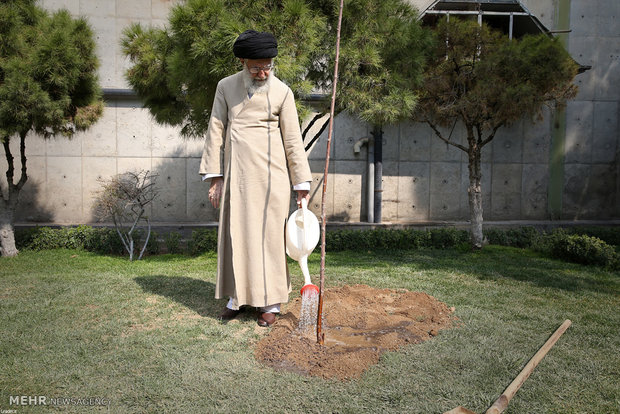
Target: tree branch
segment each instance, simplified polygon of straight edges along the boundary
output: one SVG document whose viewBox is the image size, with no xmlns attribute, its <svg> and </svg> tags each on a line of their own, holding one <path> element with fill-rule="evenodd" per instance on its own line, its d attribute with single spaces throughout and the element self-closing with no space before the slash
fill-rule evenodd
<svg viewBox="0 0 620 414">
<path fill-rule="evenodd" d="M 319 119 L 326 114 L 322 113 L 320 113 L 314 116 L 314 117 L 306 127 L 303 132 L 302 135 L 302 141 L 305 140 L 306 135 L 318 119 Z"/>
<path fill-rule="evenodd" d="M 478 144 L 481 149 L 483 145 L 482 142 L 482 129 L 479 123 L 476 123 L 475 128 L 476 128 L 477 138 L 477 144 Z"/>
<path fill-rule="evenodd" d="M 114 176 L 109 181 L 100 180 L 103 184 L 103 189 L 99 203 L 105 207 L 105 217 L 111 217 L 125 249 L 129 254 L 131 261 L 138 252 L 134 252 L 134 248 L 138 249 L 139 241 L 133 239 L 142 219 L 146 221 L 149 228 L 145 243 L 149 241 L 151 229 L 150 221 L 145 215 L 145 208 L 157 195 L 154 179 L 158 175 L 142 171 L 137 173 L 128 172 Z M 140 250 L 140 258 L 146 250 L 143 245 Z"/>
<path fill-rule="evenodd" d="M 441 133 L 433 123 L 427 118 L 425 121 L 434 131 L 437 137 L 438 137 L 442 140 L 448 144 L 460 149 L 465 152 L 469 152 L 468 151 L 467 147 L 464 146 L 455 142 L 453 142 L 443 137 Z"/>
<path fill-rule="evenodd" d="M 28 178 L 27 173 L 27 166 L 26 168 L 27 159 L 25 153 L 25 140 L 27 133 L 22 132 L 24 133 L 20 133 L 20 149 L 21 171 L 21 176 L 19 181 L 16 186 L 17 191 L 21 190 Z"/>
<path fill-rule="evenodd" d="M 128 242 L 126 242 L 125 238 L 120 230 L 120 226 L 119 226 L 115 216 L 114 213 L 112 216 L 114 224 L 115 224 L 115 228 L 120 238 L 123 245 L 131 257 L 132 253 L 128 244 Z"/>
<path fill-rule="evenodd" d="M 471 122 L 467 112 L 461 107 L 458 111 L 459 114 L 463 120 L 464 124 L 466 125 L 471 124 Z"/>
<path fill-rule="evenodd" d="M 144 211 L 144 209 L 141 209 L 139 213 L 140 214 L 136 214 L 132 207 L 132 212 L 133 210 L 134 214 L 136 217 L 128 233 L 131 239 L 132 237 L 132 233 L 135 229 Z"/>
<path fill-rule="evenodd" d="M 6 174 L 7 179 L 8 191 L 8 196 L 10 201 L 14 186 L 13 180 L 14 176 L 14 158 L 11 152 L 8 138 L 3 141 L 3 145 L 8 166 Z"/>
<path fill-rule="evenodd" d="M 491 133 L 485 140 L 481 142 L 480 146 L 482 147 L 490 142 L 494 137 L 497 131 L 500 127 L 504 125 L 504 122 L 500 122 L 494 127 Z"/>
<path fill-rule="evenodd" d="M 150 238 L 151 232 L 151 224 L 149 219 L 148 218 L 144 219 L 146 220 L 148 228 L 146 239 L 137 260 L 140 260 L 142 257 L 146 249 Z"/>
<path fill-rule="evenodd" d="M 321 128 L 308 144 L 305 147 L 305 151 L 306 151 L 310 148 L 323 132 L 328 125 L 329 123 L 329 118 L 328 118 Z"/>
</svg>

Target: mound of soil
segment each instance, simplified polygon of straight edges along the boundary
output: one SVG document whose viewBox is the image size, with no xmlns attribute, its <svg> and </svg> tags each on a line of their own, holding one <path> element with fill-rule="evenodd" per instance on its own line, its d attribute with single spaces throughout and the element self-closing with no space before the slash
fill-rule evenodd
<svg viewBox="0 0 620 414">
<path fill-rule="evenodd" d="M 454 309 L 424 293 L 404 290 L 376 289 L 365 285 L 344 286 L 324 291 L 322 330 L 325 334 L 324 346 L 317 344 L 315 326 L 302 332 L 298 329 L 302 299 L 298 298 L 290 303 L 285 313 L 280 316 L 269 332 L 258 344 L 255 352 L 258 360 L 273 368 L 326 378 L 350 379 L 358 377 L 371 365 L 377 363 L 381 354 L 389 350 L 395 350 L 404 345 L 419 343 L 435 336 L 439 330 L 449 327 L 454 319 L 451 315 Z"/>
</svg>

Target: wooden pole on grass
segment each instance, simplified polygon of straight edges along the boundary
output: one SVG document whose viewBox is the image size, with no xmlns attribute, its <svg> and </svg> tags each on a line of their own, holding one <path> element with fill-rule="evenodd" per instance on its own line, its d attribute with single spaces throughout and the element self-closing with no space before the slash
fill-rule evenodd
<svg viewBox="0 0 620 414">
<path fill-rule="evenodd" d="M 563 323 L 552 335 L 530 360 L 523 369 L 508 387 L 504 391 L 502 394 L 486 412 L 485 414 L 500 414 L 506 409 L 508 404 L 513 397 L 523 384 L 529 377 L 535 368 L 554 345 L 560 337 L 570 326 L 572 322 L 567 319 Z"/>
<path fill-rule="evenodd" d="M 336 50 L 333 83 L 327 144 L 322 191 L 321 220 L 322 221 L 321 242 L 320 284 L 319 289 L 319 296 L 317 316 L 317 343 L 323 346 L 325 334 L 322 331 L 322 314 L 325 273 L 325 245 L 326 221 L 326 193 L 331 141 L 333 133 L 333 126 L 335 107 L 336 92 L 338 77 L 338 69 L 340 46 L 340 38 L 344 0 L 340 0 L 339 13 L 337 29 Z"/>
</svg>

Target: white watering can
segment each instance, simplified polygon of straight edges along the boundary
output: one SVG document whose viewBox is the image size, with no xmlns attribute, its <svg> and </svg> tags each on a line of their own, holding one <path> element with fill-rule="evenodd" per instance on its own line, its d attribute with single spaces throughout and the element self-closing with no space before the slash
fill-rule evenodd
<svg viewBox="0 0 620 414">
<path fill-rule="evenodd" d="M 320 226 L 317 218 L 307 207 L 307 201 L 304 197 L 301 202 L 301 208 L 292 213 L 289 218 L 286 225 L 286 253 L 293 259 L 299 262 L 305 281 L 301 291 L 302 297 L 305 293 L 310 295 L 313 290 L 318 294 L 319 290 L 317 286 L 311 283 L 307 262 L 307 258 L 317 245 L 320 237 Z"/>
</svg>

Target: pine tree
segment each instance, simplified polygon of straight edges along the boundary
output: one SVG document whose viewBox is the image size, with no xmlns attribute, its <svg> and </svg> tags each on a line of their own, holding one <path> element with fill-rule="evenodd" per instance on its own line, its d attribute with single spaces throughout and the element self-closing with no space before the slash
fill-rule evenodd
<svg viewBox="0 0 620 414">
<path fill-rule="evenodd" d="M 482 224 L 483 220 L 481 182 L 481 152 L 483 147 L 492 141 L 499 129 L 524 117 L 539 118 L 544 105 L 554 106 L 562 105 L 576 94 L 576 86 L 571 82 L 578 72 L 578 66 L 558 41 L 544 34 L 511 40 L 501 33 L 472 21 L 453 19 L 448 22 L 444 19 L 435 29 L 437 46 L 430 60 L 423 85 L 418 110 L 413 115 L 417 120 L 428 123 L 438 138 L 468 154 L 469 182 L 468 190 L 471 226 L 472 247 L 480 249 L 483 243 Z M 452 127 L 456 122 L 460 122 L 466 127 L 467 145 L 452 141 L 441 132 L 439 127 Z"/>
<path fill-rule="evenodd" d="M 261 2 L 222 0 L 189 0 L 184 4 L 176 6 L 171 10 L 168 29 L 146 28 L 136 24 L 126 30 L 122 42 L 124 51 L 134 65 L 127 72 L 128 81 L 158 122 L 181 127 L 181 133 L 185 136 L 201 136 L 206 132 L 217 83 L 221 79 L 240 70 L 242 66 L 232 53 L 232 46 L 238 35 L 248 29 L 273 32 L 280 46 L 276 60 L 276 75 L 289 85 L 297 97 L 303 97 L 309 94 L 314 86 L 306 76 L 313 62 L 317 60 L 318 45 L 325 33 L 325 18 L 313 12 L 304 0 L 274 0 Z M 297 106 L 303 116 L 305 108 Z"/>
<path fill-rule="evenodd" d="M 8 166 L 6 187 L 0 199 L 0 251 L 3 256 L 15 256 L 18 252 L 15 246 L 13 222 L 19 194 L 27 180 L 26 137 L 30 130 L 47 137 L 58 134 L 69 136 L 80 130 L 85 130 L 99 118 L 104 108 L 96 74 L 98 63 L 94 52 L 95 48 L 92 32 L 85 19 L 73 19 L 67 11 L 60 11 L 51 15 L 35 5 L 35 0 L 13 0 L 0 2 L 0 136 Z M 10 144 L 12 139 L 19 139 L 21 171 L 19 179 L 15 184 L 15 166 Z"/>
<path fill-rule="evenodd" d="M 373 125 L 381 126 L 396 123 L 408 118 L 417 105 L 418 89 L 422 80 L 426 54 L 432 43 L 429 35 L 420 25 L 416 10 L 406 2 L 399 0 L 374 1 L 370 0 L 352 0 L 345 3 L 343 15 L 339 81 L 337 95 L 338 112 L 346 110 Z"/>
<path fill-rule="evenodd" d="M 202 136 L 206 131 L 216 86 L 219 80 L 240 70 L 240 64 L 232 53 L 232 46 L 237 36 L 246 29 L 271 31 L 278 39 L 279 53 L 275 60 L 277 76 L 290 86 L 297 98 L 300 119 L 304 119 L 308 111 L 301 101 L 313 91 L 329 92 L 332 83 L 338 9 L 337 0 L 272 0 L 261 2 L 242 0 L 189 0 L 186 4 L 175 7 L 171 12 L 168 29 L 145 28 L 139 25 L 132 26 L 124 33 L 123 48 L 133 65 L 127 73 L 128 81 L 158 122 L 182 127 L 181 133 L 186 136 Z M 420 26 L 415 9 L 404 0 L 350 0 L 345 3 L 341 39 L 340 69 L 336 113 L 346 110 L 375 126 L 376 133 L 380 134 L 381 126 L 397 122 L 410 116 L 417 102 L 417 90 L 422 79 L 424 60 L 431 43 L 431 36 Z M 329 112 L 329 102 L 326 98 L 319 110 L 316 120 Z M 380 148 L 382 141 L 380 136 L 375 142 Z M 307 147 L 315 140 L 306 139 Z"/>
<path fill-rule="evenodd" d="M 419 87 L 422 80 L 426 56 L 432 44 L 430 34 L 421 27 L 416 10 L 409 3 L 399 0 L 374 1 L 370 0 L 352 0 L 345 3 L 343 15 L 339 82 L 337 93 L 338 111 L 345 110 L 358 116 L 372 126 L 373 130 L 375 183 L 373 220 L 379 224 L 382 220 L 382 166 L 383 126 L 396 123 L 410 117 L 417 105 Z"/>
</svg>

